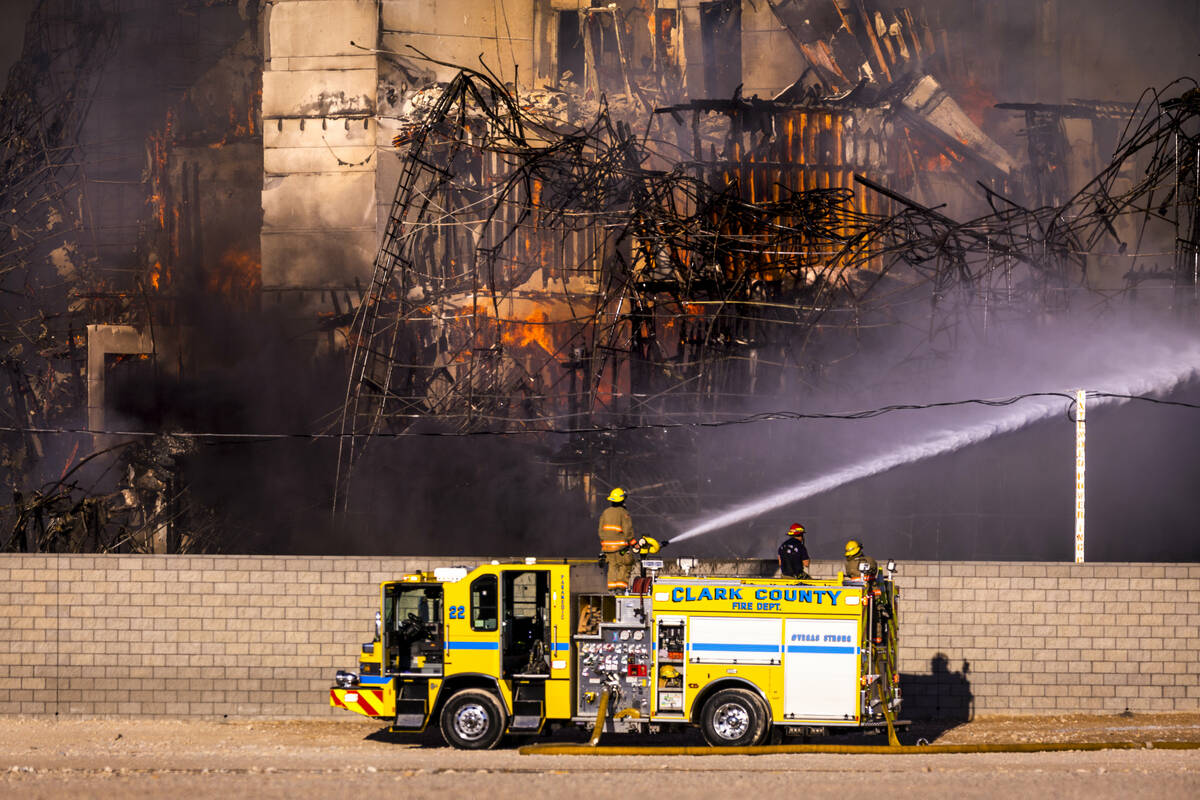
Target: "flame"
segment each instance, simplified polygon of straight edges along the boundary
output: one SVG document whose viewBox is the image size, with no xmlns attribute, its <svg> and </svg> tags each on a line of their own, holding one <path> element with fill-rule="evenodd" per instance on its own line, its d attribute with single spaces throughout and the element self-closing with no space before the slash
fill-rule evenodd
<svg viewBox="0 0 1200 800">
<path fill-rule="evenodd" d="M 260 87 L 243 109 L 239 108 L 237 103 L 231 104 L 228 110 L 228 125 L 225 133 L 221 140 L 208 145 L 210 149 L 219 149 L 231 141 L 256 136 L 256 109 L 261 106 L 261 99 L 262 91 Z"/>
<path fill-rule="evenodd" d="M 152 216 L 156 219 L 160 230 L 166 230 L 166 208 L 165 187 L 167 179 L 167 170 L 170 147 L 173 141 L 174 109 L 167 111 L 163 128 L 150 134 L 147 141 L 147 149 L 150 162 L 149 167 L 150 192 L 146 203 L 150 207 Z"/>
<path fill-rule="evenodd" d="M 258 293 L 261 289 L 261 264 L 255 255 L 232 247 L 223 254 L 216 268 L 209 271 L 207 288 L 210 292 L 226 297 L 235 305 L 250 307 L 256 302 Z"/>
<path fill-rule="evenodd" d="M 554 353 L 557 349 L 551 337 L 547 314 L 540 310 L 536 310 L 523 322 L 501 322 L 501 344 L 512 347 L 526 347 L 532 344 L 538 345 L 548 353 Z"/>
<path fill-rule="evenodd" d="M 157 291 L 161 288 L 161 282 L 164 275 L 164 271 L 161 261 L 156 261 L 151 269 L 151 275 L 150 279 L 153 289 Z"/>
<path fill-rule="evenodd" d="M 117 353 L 108 355 L 109 363 L 113 365 L 133 361 L 148 361 L 152 359 L 152 353 Z"/>
<path fill-rule="evenodd" d="M 994 106 L 996 102 L 996 98 L 972 79 L 970 79 L 954 91 L 954 99 L 971 121 L 982 128 L 986 110 Z"/>
</svg>

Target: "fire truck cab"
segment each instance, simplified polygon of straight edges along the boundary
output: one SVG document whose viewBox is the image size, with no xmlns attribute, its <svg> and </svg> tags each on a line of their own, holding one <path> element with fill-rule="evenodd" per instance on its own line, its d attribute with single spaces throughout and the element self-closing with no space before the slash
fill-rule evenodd
<svg viewBox="0 0 1200 800">
<path fill-rule="evenodd" d="M 899 710 L 897 591 L 889 573 L 864 579 L 794 580 L 789 579 L 654 577 L 636 582 L 639 593 L 623 596 L 571 592 L 572 572 L 582 567 L 529 561 L 412 574 L 381 585 L 374 641 L 363 644 L 357 671 L 337 672 L 329 703 L 388 723 L 393 731 L 421 731 L 433 723 L 452 746 L 470 749 L 493 748 L 505 734 L 539 734 L 549 724 L 593 724 L 605 732 L 655 732 L 669 726 L 697 725 L 711 745 L 763 744 L 774 728 L 807 731 L 886 725 Z"/>
</svg>

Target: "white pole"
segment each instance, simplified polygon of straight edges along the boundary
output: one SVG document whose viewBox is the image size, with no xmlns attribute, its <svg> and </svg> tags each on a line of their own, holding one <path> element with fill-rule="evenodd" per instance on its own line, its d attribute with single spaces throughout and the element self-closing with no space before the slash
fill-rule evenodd
<svg viewBox="0 0 1200 800">
<path fill-rule="evenodd" d="M 1076 391 L 1076 440 L 1075 499 L 1075 563 L 1085 563 L 1085 450 L 1086 433 L 1085 410 L 1086 391 L 1081 389 Z"/>
</svg>

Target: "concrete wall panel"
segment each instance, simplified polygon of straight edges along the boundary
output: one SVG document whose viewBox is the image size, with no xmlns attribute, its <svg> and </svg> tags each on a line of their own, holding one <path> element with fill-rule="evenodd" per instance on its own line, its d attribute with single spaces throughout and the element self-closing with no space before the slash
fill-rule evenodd
<svg viewBox="0 0 1200 800">
<path fill-rule="evenodd" d="M 334 147 L 369 147 L 375 142 L 377 134 L 377 124 L 374 119 L 346 118 L 330 118 L 326 120 L 318 119 L 282 119 L 270 120 L 264 125 L 263 138 L 265 148 L 310 148 L 324 147 L 326 143 Z"/>
<path fill-rule="evenodd" d="M 374 119 L 333 118 L 317 120 L 269 120 L 264 127 L 264 168 L 268 178 L 292 173 L 370 171 L 375 169 L 376 162 L 374 142 L 378 125 Z"/>
<path fill-rule="evenodd" d="M 265 179 L 263 193 L 264 231 L 277 232 L 291 230 L 374 228 L 374 174 L 348 172 L 340 173 L 299 174 Z"/>
<path fill-rule="evenodd" d="M 262 282 L 264 290 L 291 289 L 312 289 L 356 286 L 356 281 L 365 286 L 370 280 L 372 263 L 378 247 L 378 239 L 373 226 L 368 230 L 336 230 L 301 232 L 291 231 L 280 233 L 264 232 L 261 239 L 263 256 Z"/>
<path fill-rule="evenodd" d="M 364 47 L 373 47 L 378 24 L 378 0 L 305 0 L 301 2 L 277 2 L 272 9 L 269 21 L 269 44 L 267 55 L 268 59 L 320 56 L 364 55 L 363 51 L 350 46 L 351 40 Z"/>
<path fill-rule="evenodd" d="M 374 171 L 374 160 L 375 148 L 370 146 L 330 146 L 328 147 L 291 148 L 275 148 L 264 151 L 264 168 L 267 178 L 277 177 L 293 174 L 324 173 L 368 172 Z"/>
<path fill-rule="evenodd" d="M 339 70 L 266 71 L 263 75 L 263 119 L 279 117 L 338 117 L 373 114 L 377 90 L 377 72 L 371 59 L 370 67 L 365 69 Z"/>
<path fill-rule="evenodd" d="M 798 79 L 808 64 L 786 29 L 772 11 L 768 4 L 742 3 L 742 64 L 743 96 L 750 97 L 757 94 L 761 97 L 771 97 Z"/>
<path fill-rule="evenodd" d="M 534 4 L 531 0 L 431 0 L 383 0 L 381 22 L 384 32 L 440 34 L 447 36 L 468 36 L 507 39 L 531 39 L 533 30 Z M 434 57 L 443 58 L 431 52 Z"/>
<path fill-rule="evenodd" d="M 494 39 L 467 35 L 448 38 L 438 34 L 412 33 L 403 35 L 386 32 L 383 37 L 383 48 L 405 53 L 405 46 L 409 44 L 450 64 L 461 65 L 480 71 L 479 57 L 481 53 L 489 67 L 505 81 L 513 81 L 514 73 L 512 66 L 515 62 L 523 82 L 531 72 L 533 61 L 531 40 L 519 40 L 500 42 Z M 456 68 L 437 65 L 427 65 L 440 81 L 448 81 L 458 72 Z"/>
<path fill-rule="evenodd" d="M 267 68 L 272 71 L 331 70 L 372 68 L 376 57 L 359 51 L 357 55 L 322 57 L 313 56 L 307 57 L 284 57 L 272 59 L 268 62 Z"/>
</svg>

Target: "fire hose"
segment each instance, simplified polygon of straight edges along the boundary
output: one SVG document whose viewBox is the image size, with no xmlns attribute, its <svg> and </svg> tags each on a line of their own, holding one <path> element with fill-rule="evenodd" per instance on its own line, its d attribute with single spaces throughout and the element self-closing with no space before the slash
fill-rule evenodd
<svg viewBox="0 0 1200 800">
<path fill-rule="evenodd" d="M 1134 750 L 1148 749 L 1183 750 L 1200 749 L 1200 741 L 1110 741 L 1104 742 L 1064 743 L 1059 742 L 1041 743 L 1026 742 L 948 745 L 824 745 L 812 744 L 727 747 L 691 746 L 607 746 L 545 743 L 521 747 L 518 752 L 523 755 L 603 755 L 607 756 L 644 755 L 658 756 L 667 755 L 709 756 L 718 755 L 765 755 L 811 753 L 897 755 L 1060 752 L 1065 751 Z M 593 734 L 593 741 L 599 742 L 598 725 Z"/>
</svg>

